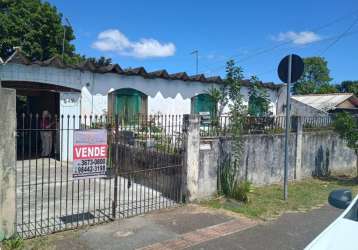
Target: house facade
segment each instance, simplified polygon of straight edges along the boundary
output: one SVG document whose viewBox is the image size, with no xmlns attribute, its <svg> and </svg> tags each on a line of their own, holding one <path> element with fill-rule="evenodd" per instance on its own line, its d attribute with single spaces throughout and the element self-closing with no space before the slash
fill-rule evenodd
<svg viewBox="0 0 358 250">
<path fill-rule="evenodd" d="M 16 88 L 18 95 L 29 96 L 32 103 L 36 103 L 37 110 L 27 110 L 28 112 L 39 113 L 46 107 L 50 108 L 49 112 L 63 115 L 102 115 L 109 114 L 130 115 L 138 113 L 145 114 L 185 114 L 211 111 L 216 104 L 211 102 L 208 92 L 211 87 L 219 88 L 224 81 L 219 77 L 205 77 L 204 75 L 188 76 L 185 72 L 170 74 L 164 70 L 152 72 L 146 72 L 144 68 L 123 69 L 118 65 L 110 65 L 102 67 L 96 67 L 89 62 L 76 66 L 64 65 L 57 57 L 41 62 L 32 62 L 20 51 L 16 51 L 5 63 L 1 64 L 0 73 L 3 87 Z M 261 84 L 268 92 L 270 103 L 270 111 L 273 115 L 277 115 L 277 107 L 282 92 L 282 85 L 269 84 Z M 245 104 L 249 105 L 249 82 L 242 86 L 242 92 Z"/>
<path fill-rule="evenodd" d="M 0 79 L 2 87 L 16 89 L 17 95 L 17 113 L 34 114 L 42 114 L 44 110 L 59 117 L 83 117 L 107 115 L 111 116 L 118 115 L 125 119 L 137 114 L 150 115 L 163 114 L 178 115 L 205 112 L 215 112 L 217 105 L 207 92 L 212 88 L 220 88 L 224 81 L 219 77 L 206 77 L 202 75 L 188 76 L 185 72 L 170 74 L 164 70 L 148 72 L 143 68 L 122 69 L 118 64 L 98 67 L 89 62 L 79 65 L 65 65 L 59 58 L 55 57 L 45 61 L 31 61 L 18 49 L 13 55 L 0 65 Z M 279 103 L 283 92 L 283 85 L 267 84 L 261 83 L 262 87 L 266 89 L 269 97 L 271 114 L 276 116 Z M 242 93 L 245 104 L 249 106 L 249 98 L 250 86 L 248 82 L 243 82 Z M 69 141 L 61 141 L 61 145 L 72 145 L 72 136 L 65 136 Z M 65 130 L 72 125 L 61 120 L 60 126 Z M 72 160 L 72 151 L 68 153 Z M 60 151 L 66 153 L 66 149 Z"/>
</svg>

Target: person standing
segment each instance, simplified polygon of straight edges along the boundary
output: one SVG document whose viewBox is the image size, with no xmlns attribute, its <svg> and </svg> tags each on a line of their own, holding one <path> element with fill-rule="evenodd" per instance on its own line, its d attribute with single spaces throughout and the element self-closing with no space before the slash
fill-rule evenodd
<svg viewBox="0 0 358 250">
<path fill-rule="evenodd" d="M 49 113 L 47 110 L 44 110 L 42 114 L 42 117 L 40 123 L 40 135 L 42 148 L 41 155 L 43 157 L 47 157 L 51 154 L 52 150 L 52 134 L 51 127 L 52 127 L 50 114 Z"/>
</svg>

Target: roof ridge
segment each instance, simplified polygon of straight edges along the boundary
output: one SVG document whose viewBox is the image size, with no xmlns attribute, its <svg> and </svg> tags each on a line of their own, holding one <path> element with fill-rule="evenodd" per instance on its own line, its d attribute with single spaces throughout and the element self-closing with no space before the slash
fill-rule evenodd
<svg viewBox="0 0 358 250">
<path fill-rule="evenodd" d="M 346 93 L 338 92 L 337 93 L 333 93 L 319 94 L 318 93 L 306 94 L 292 95 L 292 97 L 307 96 L 321 96 L 336 95 L 354 95 L 354 93 L 349 93 L 351 92 Z"/>
<path fill-rule="evenodd" d="M 189 76 L 185 71 L 173 73 L 168 73 L 165 69 L 157 70 L 152 72 L 148 72 L 143 66 L 139 67 L 130 67 L 123 69 L 117 64 L 111 64 L 104 66 L 99 66 L 88 60 L 86 60 L 79 64 L 66 64 L 59 60 L 59 56 L 55 56 L 46 60 L 34 62 L 28 59 L 27 55 L 20 50 L 21 49 L 16 49 L 14 53 L 7 59 L 5 63 L 14 63 L 28 65 L 36 64 L 42 66 L 49 66 L 61 68 L 69 68 L 81 70 L 87 70 L 96 73 L 112 73 L 126 75 L 132 75 L 141 76 L 145 78 L 158 78 L 172 80 L 192 81 L 204 83 L 210 83 L 221 84 L 225 81 L 219 76 L 206 76 L 202 73 L 194 75 Z M 276 90 L 282 87 L 282 84 L 275 84 L 271 82 L 264 83 L 260 81 L 261 85 L 266 88 Z M 243 80 L 243 85 L 248 86 L 250 80 Z"/>
</svg>

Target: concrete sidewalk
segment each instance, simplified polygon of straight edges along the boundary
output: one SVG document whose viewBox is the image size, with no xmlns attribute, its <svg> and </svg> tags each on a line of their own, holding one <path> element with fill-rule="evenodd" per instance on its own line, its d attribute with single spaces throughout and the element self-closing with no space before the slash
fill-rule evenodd
<svg viewBox="0 0 358 250">
<path fill-rule="evenodd" d="M 236 214 L 220 210 L 213 210 L 194 205 L 189 205 L 182 207 L 158 211 L 141 216 L 121 220 L 111 223 L 89 227 L 84 229 L 54 234 L 45 238 L 26 241 L 27 247 L 34 249 L 63 249 L 67 250 L 76 249 L 119 249 L 124 250 L 135 249 L 146 250 L 197 249 L 230 250 L 234 249 L 257 250 L 273 250 L 302 249 L 312 240 L 343 211 L 327 206 L 307 212 L 287 213 L 275 220 L 267 222 L 259 222 L 242 217 Z"/>
<path fill-rule="evenodd" d="M 73 249 L 119 249 L 123 250 L 136 249 L 148 250 L 155 249 L 183 249 L 236 233 L 255 226 L 257 222 L 232 213 L 204 208 L 196 205 L 188 205 L 182 207 L 157 211 L 152 213 L 127 219 L 120 220 L 110 223 L 86 228 L 74 231 L 69 231 L 55 234 L 41 239 L 37 239 L 26 241 L 26 246 L 30 248 L 35 246 L 39 249 L 64 249 L 68 250 Z"/>
<path fill-rule="evenodd" d="M 193 246 L 187 249 L 194 250 L 230 250 L 234 249 L 245 250 L 302 250 L 335 219 L 336 219 L 343 210 L 336 209 L 327 205 L 326 206 L 306 212 L 285 213 L 276 220 L 263 223 L 244 231 L 236 233 L 211 241 L 204 242 L 200 244 Z"/>
</svg>

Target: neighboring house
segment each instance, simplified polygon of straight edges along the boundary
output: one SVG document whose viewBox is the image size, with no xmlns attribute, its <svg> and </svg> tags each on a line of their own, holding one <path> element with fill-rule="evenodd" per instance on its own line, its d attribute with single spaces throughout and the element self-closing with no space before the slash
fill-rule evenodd
<svg viewBox="0 0 358 250">
<path fill-rule="evenodd" d="M 3 87 L 16 88 L 18 96 L 25 96 L 29 104 L 23 112 L 32 113 L 39 113 L 46 109 L 53 113 L 61 115 L 104 115 L 102 114 L 129 116 L 137 114 L 183 114 L 205 112 L 214 112 L 217 105 L 207 93 L 210 88 L 215 87 L 220 88 L 224 81 L 219 77 L 206 77 L 201 74 L 192 76 L 188 76 L 185 72 L 170 74 L 165 70 L 161 70 L 153 72 L 148 72 L 142 67 L 131 69 L 122 69 L 118 64 L 98 67 L 89 62 L 78 65 L 64 65 L 59 58 L 55 57 L 45 61 L 30 61 L 19 49 L 0 66 L 0 77 Z M 261 83 L 262 87 L 266 89 L 269 96 L 270 106 L 270 112 L 275 116 L 283 85 L 268 83 Z M 242 93 L 245 104 L 249 105 L 249 81 L 243 81 Z"/>
<path fill-rule="evenodd" d="M 300 95 L 296 95 L 292 96 L 291 109 L 291 114 L 298 116 L 322 116 L 326 115 L 330 113 L 334 113 L 344 111 L 349 112 L 354 114 L 358 114 L 358 98 L 354 94 L 350 93 L 333 93 L 331 94 L 318 94 Z"/>
</svg>

